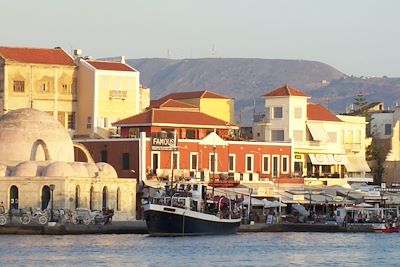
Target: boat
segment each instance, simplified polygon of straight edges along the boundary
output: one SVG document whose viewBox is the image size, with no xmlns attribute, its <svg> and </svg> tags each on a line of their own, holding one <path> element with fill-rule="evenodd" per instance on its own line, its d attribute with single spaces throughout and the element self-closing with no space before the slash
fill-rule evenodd
<svg viewBox="0 0 400 267">
<path fill-rule="evenodd" d="M 177 184 L 173 189 L 166 186 L 164 191 L 159 193 L 159 195 L 148 199 L 148 203 L 144 205 L 144 215 L 148 231 L 150 236 L 181 236 L 204 235 L 220 235 L 233 234 L 238 231 L 241 221 L 241 214 L 239 206 L 239 200 L 231 199 L 225 196 L 213 196 L 207 197 L 207 186 L 199 183 L 188 183 L 186 184 Z"/>
<path fill-rule="evenodd" d="M 349 229 L 355 229 L 353 228 L 364 229 L 369 229 L 374 232 L 385 233 L 394 233 L 399 232 L 399 227 L 398 212 L 397 208 L 368 207 L 354 205 L 356 206 L 342 207 L 337 209 L 335 213 L 337 223 L 342 225 Z"/>
</svg>

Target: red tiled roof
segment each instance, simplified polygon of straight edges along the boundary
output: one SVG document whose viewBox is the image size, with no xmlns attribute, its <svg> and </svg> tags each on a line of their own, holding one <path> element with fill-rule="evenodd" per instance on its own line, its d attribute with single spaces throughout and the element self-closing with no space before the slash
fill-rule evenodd
<svg viewBox="0 0 400 267">
<path fill-rule="evenodd" d="M 126 64 L 118 62 L 101 61 L 87 60 L 86 61 L 86 62 L 95 68 L 101 70 L 120 71 L 129 71 L 136 72 L 136 70 Z"/>
<path fill-rule="evenodd" d="M 319 104 L 317 104 L 311 103 L 307 105 L 307 119 L 309 120 L 328 121 L 332 121 L 341 122 L 341 120 L 335 115 L 328 110 L 326 108 Z"/>
<path fill-rule="evenodd" d="M 151 100 L 149 108 L 161 108 L 165 107 L 168 108 L 198 108 L 197 106 L 187 103 L 180 101 L 179 101 L 172 99 L 163 100 L 165 99 L 160 99 L 158 100 Z"/>
<path fill-rule="evenodd" d="M 182 99 L 204 98 L 214 98 L 227 99 L 231 99 L 213 92 L 206 90 L 202 90 L 204 91 L 196 91 L 180 92 L 172 93 L 165 96 L 160 99 L 173 99 L 177 100 Z"/>
<path fill-rule="evenodd" d="M 173 124 L 196 126 L 202 127 L 207 126 L 210 128 L 217 127 L 236 127 L 236 125 L 231 124 L 222 120 L 212 117 L 206 114 L 200 112 L 188 111 L 180 111 L 157 109 L 151 109 L 137 115 L 132 116 L 128 118 L 113 123 L 114 126 L 126 126 L 135 125 L 140 126 L 163 124 L 168 124 L 175 125 Z"/>
<path fill-rule="evenodd" d="M 1 57 L 8 61 L 13 61 L 23 63 L 41 64 L 64 65 L 75 66 L 73 60 L 63 49 L 59 48 L 50 49 L 46 48 L 30 48 L 8 47 L 0 47 L 0 57 Z"/>
<path fill-rule="evenodd" d="M 279 88 L 278 88 L 270 92 L 263 95 L 264 96 L 301 96 L 308 97 L 308 95 L 307 95 L 302 92 L 287 85 L 284 86 Z"/>
</svg>

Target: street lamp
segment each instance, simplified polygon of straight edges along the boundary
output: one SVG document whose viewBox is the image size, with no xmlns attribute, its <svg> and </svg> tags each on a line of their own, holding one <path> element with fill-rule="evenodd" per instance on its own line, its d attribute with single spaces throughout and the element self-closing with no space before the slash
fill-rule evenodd
<svg viewBox="0 0 400 267">
<path fill-rule="evenodd" d="M 55 188 L 55 185 L 54 184 L 50 184 L 49 186 L 51 194 L 51 213 L 50 220 L 52 223 L 53 219 L 53 209 L 54 201 L 53 192 Z"/>
</svg>

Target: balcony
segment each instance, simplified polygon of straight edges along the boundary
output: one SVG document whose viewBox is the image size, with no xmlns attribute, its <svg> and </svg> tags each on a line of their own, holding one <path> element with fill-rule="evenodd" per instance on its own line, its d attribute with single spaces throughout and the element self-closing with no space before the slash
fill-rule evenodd
<svg viewBox="0 0 400 267">
<path fill-rule="evenodd" d="M 117 90 L 110 90 L 109 92 L 109 96 L 110 100 L 117 99 L 125 100 L 127 97 L 127 91 Z"/>
</svg>

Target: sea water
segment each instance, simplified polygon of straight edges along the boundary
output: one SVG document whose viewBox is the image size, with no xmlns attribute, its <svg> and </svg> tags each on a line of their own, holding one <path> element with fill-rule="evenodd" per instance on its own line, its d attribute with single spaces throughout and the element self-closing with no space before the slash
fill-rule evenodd
<svg viewBox="0 0 400 267">
<path fill-rule="evenodd" d="M 177 237 L 150 237 L 146 235 L 79 235 L 57 236 L 23 235 L 0 235 L 0 266 L 152 266 L 298 266 L 400 266 L 400 234 L 353 233 L 240 233 L 235 235 L 221 236 Z"/>
</svg>

